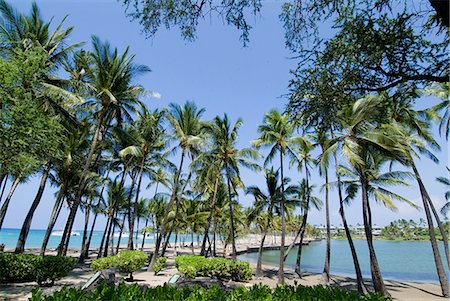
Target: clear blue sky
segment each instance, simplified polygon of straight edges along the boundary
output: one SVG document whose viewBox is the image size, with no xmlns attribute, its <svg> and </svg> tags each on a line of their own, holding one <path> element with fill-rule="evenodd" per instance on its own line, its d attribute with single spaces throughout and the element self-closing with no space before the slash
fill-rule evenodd
<svg viewBox="0 0 450 301">
<path fill-rule="evenodd" d="M 290 58 L 292 54 L 284 48 L 283 29 L 278 19 L 282 1 L 270 1 L 265 3 L 260 17 L 255 17 L 253 21 L 254 28 L 251 32 L 249 46 L 244 49 L 238 39 L 240 34 L 236 29 L 223 25 L 222 21 L 214 18 L 200 23 L 198 30 L 198 39 L 191 43 L 182 40 L 177 29 L 161 30 L 154 39 L 145 39 L 138 23 L 129 21 L 121 4 L 113 0 L 81 0 L 77 1 L 65 0 L 42 0 L 37 2 L 45 19 L 49 19 L 54 16 L 55 25 L 67 14 L 66 25 L 76 26 L 70 42 L 86 41 L 89 48 L 90 35 L 95 34 L 122 50 L 129 45 L 132 52 L 136 54 L 136 61 L 149 66 L 153 71 L 139 80 L 147 89 L 162 94 L 161 99 L 149 99 L 145 101 L 149 108 L 162 107 L 172 102 L 182 103 L 187 100 L 195 101 L 199 107 L 206 107 L 205 118 L 210 119 L 226 112 L 234 122 L 239 116 L 245 120 L 240 132 L 240 147 L 249 146 L 249 141 L 257 137 L 257 126 L 262 120 L 263 114 L 273 108 L 283 109 L 286 103 L 282 95 L 286 93 L 290 77 L 289 70 L 296 68 L 296 61 Z M 20 186 L 14 196 L 5 220 L 4 226 L 8 228 L 20 228 L 37 190 L 39 178 L 34 177 L 27 183 Z M 438 154 L 441 160 L 440 164 L 436 165 L 424 159 L 418 164 L 435 204 L 440 208 L 444 202 L 444 188 L 435 182 L 435 177 L 445 175 L 445 166 L 449 164 L 448 143 L 439 138 L 443 151 Z M 424 213 L 404 205 L 400 205 L 397 213 L 377 205 L 373 205 L 374 223 L 384 225 L 395 219 L 404 218 L 418 220 Z M 33 229 L 42 229 L 46 228 L 53 204 L 56 189 L 48 184 L 42 201 L 36 212 L 32 225 Z M 360 200 L 356 199 L 348 209 L 347 215 L 351 224 L 362 223 Z M 246 185 L 264 185 L 264 176 L 243 170 L 242 177 Z M 413 187 L 398 189 L 401 194 L 420 206 L 420 195 L 413 182 Z M 333 224 L 340 225 L 336 193 L 331 191 L 331 218 Z M 324 212 L 313 211 L 310 216 L 310 224 L 324 224 Z M 13 5 L 21 11 L 28 11 L 31 1 L 23 0 L 15 0 Z M 252 199 L 241 194 L 240 200 L 246 207 L 252 203 Z M 424 99 L 417 106 L 421 108 L 436 101 L 432 99 Z M 300 175 L 292 169 L 288 175 L 295 181 L 300 180 Z M 82 217 L 79 213 L 74 229 L 82 229 Z M 315 175 L 313 179 L 317 187 L 323 185 L 322 180 Z M 56 229 L 62 227 L 67 211 L 57 223 Z M 151 197 L 153 190 L 143 191 L 144 196 Z M 101 230 L 105 222 L 103 218 L 96 228 Z M 323 198 L 323 194 L 317 188 L 316 195 Z"/>
</svg>

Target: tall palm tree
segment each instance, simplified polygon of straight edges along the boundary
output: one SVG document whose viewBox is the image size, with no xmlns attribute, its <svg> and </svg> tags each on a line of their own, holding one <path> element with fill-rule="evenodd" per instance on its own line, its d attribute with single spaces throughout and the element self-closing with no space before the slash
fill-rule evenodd
<svg viewBox="0 0 450 301">
<path fill-rule="evenodd" d="M 341 116 L 343 127 L 343 133 L 327 141 L 325 145 L 325 150 L 322 155 L 324 158 L 321 162 L 328 162 L 329 156 L 339 148 L 342 154 L 353 168 L 357 170 L 362 189 L 362 199 L 363 217 L 365 232 L 369 249 L 371 267 L 373 284 L 376 291 L 388 297 L 389 294 L 384 283 L 381 273 L 373 244 L 371 216 L 369 204 L 369 178 L 371 171 L 371 161 L 378 156 L 386 156 L 395 157 L 396 151 L 393 146 L 395 146 L 396 142 L 377 130 L 374 124 L 379 120 L 379 116 L 380 107 L 378 103 L 368 98 L 359 100 L 352 106 L 341 111 Z"/>
<path fill-rule="evenodd" d="M 90 149 L 84 166 L 81 173 L 78 191 L 70 211 L 69 216 L 64 231 L 66 240 L 61 243 L 62 247 L 59 253 L 65 255 L 69 242 L 71 236 L 66 234 L 71 232 L 73 225 L 81 200 L 82 193 L 86 184 L 86 178 L 96 151 L 98 142 L 102 128 L 107 127 L 114 119 L 120 126 L 124 120 L 132 120 L 132 112 L 139 114 L 140 110 L 144 110 L 143 104 L 139 101 L 139 97 L 144 93 L 144 89 L 140 86 L 132 83 L 137 76 L 149 71 L 148 67 L 141 65 L 134 64 L 134 55 L 129 54 L 128 47 L 123 54 L 119 54 L 117 49 L 112 50 L 108 42 L 102 43 L 99 38 L 94 36 L 92 40 L 94 52 L 91 54 L 93 62 L 92 66 L 88 72 L 93 92 L 93 96 L 87 104 L 93 108 L 96 121 L 95 130 L 92 137 Z"/>
<path fill-rule="evenodd" d="M 148 271 L 152 271 L 160 250 L 162 237 L 167 234 L 167 223 L 170 212 L 175 203 L 180 192 L 180 176 L 183 168 L 183 164 L 186 156 L 195 154 L 199 145 L 202 141 L 202 137 L 204 130 L 204 123 L 200 120 L 205 110 L 203 109 L 198 109 L 194 102 L 186 102 L 183 106 L 175 104 L 170 104 L 170 109 L 167 117 L 171 126 L 173 135 L 172 139 L 178 142 L 175 148 L 180 148 L 181 150 L 180 162 L 174 178 L 174 184 L 171 196 L 165 212 L 164 219 L 161 225 L 161 232 L 156 241 L 155 248 L 152 258 L 148 267 Z"/>
<path fill-rule="evenodd" d="M 292 145 L 296 143 L 296 139 L 293 135 L 295 128 L 293 123 L 289 122 L 287 114 L 280 114 L 277 110 L 273 110 L 265 114 L 263 122 L 258 128 L 258 132 L 261 137 L 251 142 L 255 147 L 270 146 L 271 149 L 265 161 L 265 165 L 271 162 L 277 152 L 279 153 L 280 163 L 280 168 L 282 188 L 281 213 L 281 220 L 282 226 L 279 269 L 278 280 L 278 284 L 284 284 L 284 267 L 285 245 L 285 233 L 286 231 L 284 205 L 284 167 L 283 160 L 284 154 L 295 158 L 295 154 L 291 148 Z"/>
<path fill-rule="evenodd" d="M 154 112 L 145 114 L 137 121 L 136 128 L 136 133 L 133 145 L 131 145 L 121 150 L 119 154 L 123 157 L 135 157 L 139 162 L 137 175 L 137 184 L 134 204 L 137 204 L 137 200 L 139 199 L 140 189 L 144 172 L 144 168 L 148 160 L 150 159 L 155 162 L 159 160 L 160 164 L 165 159 L 158 155 L 166 146 L 167 143 L 164 134 L 163 121 L 165 112 L 156 110 Z M 129 213 L 129 228 L 134 230 L 135 210 Z M 132 249 L 133 243 L 133 238 L 130 234 L 128 242 L 128 249 Z"/>
<path fill-rule="evenodd" d="M 422 112 L 429 117 L 433 117 L 439 121 L 439 130 L 442 135 L 443 133 L 447 141 L 450 135 L 450 95 L 449 91 L 450 87 L 449 83 L 436 83 L 424 91 L 424 95 L 430 95 L 434 96 L 443 100 L 443 101 L 426 111 Z"/>
<path fill-rule="evenodd" d="M 235 228 L 234 211 L 233 207 L 234 203 L 232 195 L 237 194 L 235 190 L 238 184 L 241 183 L 240 176 L 240 167 L 246 167 L 254 170 L 258 170 L 259 166 L 251 161 L 256 159 L 259 157 L 259 153 L 250 148 L 238 149 L 236 145 L 238 137 L 238 131 L 243 122 L 240 118 L 232 125 L 231 125 L 227 115 L 225 113 L 223 117 L 216 116 L 212 123 L 210 131 L 210 136 L 212 147 L 211 154 L 215 159 L 226 180 L 228 193 L 230 225 L 230 234 L 232 249 L 231 255 L 233 260 L 236 260 Z"/>
</svg>

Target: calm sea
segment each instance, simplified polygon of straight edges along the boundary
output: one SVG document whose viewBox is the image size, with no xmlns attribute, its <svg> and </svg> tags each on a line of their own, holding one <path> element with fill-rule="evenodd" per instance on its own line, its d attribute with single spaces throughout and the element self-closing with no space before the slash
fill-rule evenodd
<svg viewBox="0 0 450 301">
<path fill-rule="evenodd" d="M 430 242 L 402 241 L 382 241 L 376 240 L 374 243 L 377 256 L 383 276 L 387 279 L 402 280 L 425 282 L 437 282 L 438 280 Z M 331 274 L 355 277 L 352 258 L 349 246 L 347 241 L 333 240 L 331 243 Z M 315 273 L 321 273 L 323 269 L 326 241 L 319 241 L 303 247 L 302 252 L 302 270 Z M 366 241 L 356 239 L 355 243 L 362 271 L 364 277 L 370 278 L 370 272 L 369 257 Z M 279 260 L 279 251 L 265 251 L 263 254 L 263 262 L 269 265 L 278 266 Z M 295 267 L 297 248 L 291 251 L 286 261 L 286 265 L 291 268 Z M 240 260 L 255 262 L 257 261 L 257 253 L 239 255 Z M 443 243 L 440 243 L 440 250 L 444 265 L 445 266 Z M 448 275 L 449 271 L 446 269 Z"/>
<path fill-rule="evenodd" d="M 430 242 L 381 241 L 376 240 L 374 244 L 383 275 L 387 279 L 403 280 L 427 282 L 438 282 Z M 332 240 L 331 245 L 331 273 L 337 275 L 354 276 L 353 262 L 347 241 L 339 240 Z M 323 268 L 325 252 L 325 241 L 318 241 L 304 247 L 302 253 L 302 269 L 309 272 L 321 273 Z M 364 277 L 370 277 L 369 256 L 366 241 L 360 240 L 354 240 Z M 20 231 L 19 229 L 6 229 L 0 229 L 0 243 L 4 243 L 7 248 L 15 248 Z M 45 230 L 30 230 L 26 244 L 26 248 L 37 248 L 41 246 Z M 265 251 L 263 255 L 263 262 L 270 265 L 277 266 L 279 262 L 279 251 Z M 75 248 L 80 248 L 82 239 L 82 231 L 74 231 L 77 236 L 71 236 L 70 247 Z M 49 241 L 48 248 L 56 248 L 62 236 L 58 236 L 61 231 L 55 230 Z M 99 247 L 102 238 L 103 231 L 93 231 L 91 247 Z M 297 248 L 291 251 L 285 264 L 291 268 L 295 267 Z M 257 258 L 257 253 L 239 255 L 240 260 L 256 262 Z M 146 239 L 146 243 L 155 243 L 154 237 L 152 233 Z M 440 241 L 440 250 L 444 260 L 443 243 Z M 122 237 L 122 244 L 126 244 L 127 238 Z M 186 236 L 186 242 L 190 242 L 190 236 Z M 137 241 L 142 242 L 142 235 Z"/>
</svg>

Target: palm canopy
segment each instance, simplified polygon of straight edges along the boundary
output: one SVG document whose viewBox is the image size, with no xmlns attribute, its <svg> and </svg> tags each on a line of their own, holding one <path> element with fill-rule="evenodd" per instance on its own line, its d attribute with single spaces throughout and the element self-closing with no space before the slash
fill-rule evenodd
<svg viewBox="0 0 450 301">
<path fill-rule="evenodd" d="M 30 13 L 27 15 L 18 12 L 14 9 L 4 0 L 0 0 L 0 51 L 7 53 L 16 48 L 20 48 L 25 49 L 33 45 L 39 45 L 47 52 L 49 61 L 56 64 L 60 63 L 66 58 L 69 53 L 83 43 L 72 44 L 67 46 L 66 42 L 74 28 L 70 27 L 63 29 L 64 22 L 66 17 L 57 25 L 54 32 L 50 31 L 51 22 L 44 22 L 41 16 L 40 11 L 36 3 L 33 3 Z"/>
<path fill-rule="evenodd" d="M 424 95 L 431 95 L 443 100 L 443 101 L 434 106 L 428 110 L 424 111 L 425 115 L 432 118 L 439 120 L 439 130 L 441 134 L 444 134 L 445 138 L 448 140 L 450 133 L 450 93 L 449 91 L 450 87 L 450 83 L 435 83 L 429 88 L 424 91 Z"/>
<path fill-rule="evenodd" d="M 173 148 L 181 147 L 182 152 L 187 152 L 193 156 L 194 156 L 199 152 L 199 148 L 203 142 L 203 140 L 206 130 L 206 123 L 201 120 L 202 116 L 205 111 L 205 108 L 198 109 L 195 103 L 187 101 L 183 106 L 173 103 L 169 104 L 169 111 L 167 118 L 172 129 L 171 140 L 177 141 L 177 145 Z"/>
<path fill-rule="evenodd" d="M 260 157 L 259 153 L 253 149 L 247 148 L 237 149 L 238 131 L 243 122 L 240 117 L 232 126 L 226 113 L 223 117 L 215 117 L 210 127 L 210 133 L 209 137 L 212 148 L 210 154 L 221 170 L 229 167 L 231 175 L 239 178 L 239 167 L 241 166 L 246 167 L 252 170 L 259 170 L 259 167 L 256 163 L 252 162 Z"/>
<path fill-rule="evenodd" d="M 270 151 L 265 160 L 264 165 L 267 166 L 273 159 L 278 149 L 284 154 L 288 154 L 291 158 L 296 158 L 295 153 L 292 149 L 292 146 L 298 143 L 299 137 L 293 137 L 295 126 L 291 121 L 290 123 L 288 114 L 281 114 L 275 109 L 265 114 L 262 124 L 258 127 L 259 138 L 252 141 L 252 145 L 258 148 L 265 146 L 272 146 Z"/>
<path fill-rule="evenodd" d="M 93 52 L 91 53 L 92 61 L 92 65 L 88 72 L 89 81 L 93 91 L 91 96 L 85 105 L 89 107 L 98 114 L 99 112 L 109 122 L 115 120 L 120 127 L 124 121 L 132 122 L 134 115 L 141 115 L 147 110 L 140 99 L 146 92 L 142 86 L 134 83 L 135 78 L 150 71 L 147 66 L 134 63 L 134 55 L 129 54 L 129 47 L 121 55 L 115 47 L 113 50 L 108 42 L 103 42 L 97 37 L 93 35 L 92 40 Z"/>
</svg>

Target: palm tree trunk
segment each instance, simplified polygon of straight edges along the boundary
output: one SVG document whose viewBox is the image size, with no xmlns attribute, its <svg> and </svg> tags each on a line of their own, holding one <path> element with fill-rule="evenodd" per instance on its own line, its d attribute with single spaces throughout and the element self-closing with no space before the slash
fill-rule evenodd
<svg viewBox="0 0 450 301">
<path fill-rule="evenodd" d="M 361 295 L 366 295 L 367 291 L 362 274 L 356 250 L 346 218 L 345 214 L 344 201 L 342 193 L 341 180 L 340 176 L 337 169 L 338 165 L 337 157 L 334 152 L 334 157 L 336 169 L 336 172 L 338 188 L 339 203 L 340 205 L 339 211 L 343 224 L 346 236 L 351 252 L 355 270 L 357 286 L 358 293 Z"/>
<path fill-rule="evenodd" d="M 65 190 L 65 185 L 66 184 L 62 183 L 59 190 L 49 221 L 48 225 L 43 241 L 41 248 L 40 255 L 44 256 L 50 237 L 62 207 L 64 198 Z"/>
<path fill-rule="evenodd" d="M 231 235 L 232 252 L 231 256 L 233 261 L 236 261 L 236 253 L 235 234 L 234 217 L 232 196 L 231 189 L 231 176 L 228 164 L 228 162 L 226 166 L 227 178 L 228 194 L 229 198 L 229 202 L 230 220 L 231 229 L 230 237 Z"/>
<path fill-rule="evenodd" d="M 20 181 L 21 177 L 19 176 L 17 176 L 14 180 L 12 184 L 9 192 L 5 200 L 2 205 L 1 209 L 0 210 L 0 228 L 1 230 L 4 220 L 9 204 L 14 193 Z"/>
<path fill-rule="evenodd" d="M 94 218 L 91 227 L 88 239 L 86 243 L 86 245 L 84 249 L 84 253 L 82 253 L 82 255 L 84 259 L 89 258 L 89 253 L 90 245 L 94 229 L 98 215 L 98 211 L 95 211 Z"/>
<path fill-rule="evenodd" d="M 120 252 L 119 251 L 121 239 L 123 232 L 125 224 L 126 217 L 126 213 L 123 217 L 122 222 L 120 229 L 120 231 L 116 247 L 116 253 Z"/>
<path fill-rule="evenodd" d="M 110 215 L 108 215 L 107 222 L 105 226 L 105 227 L 101 241 L 99 248 L 98 255 L 97 253 L 97 258 L 98 258 L 102 257 L 103 253 L 103 249 L 104 243 L 106 239 L 107 231 L 108 233 L 109 226 L 112 221 L 111 222 L 112 218 Z"/>
<path fill-rule="evenodd" d="M 28 212 L 21 229 L 15 250 L 15 253 L 23 253 L 26 241 L 31 225 L 32 220 L 34 215 L 34 213 L 42 198 L 46 183 L 52 165 L 51 161 L 45 164 L 44 169 L 43 176 L 42 176 L 38 191 L 32 204 Z"/>
<path fill-rule="evenodd" d="M 128 218 L 129 234 L 128 239 L 127 250 L 133 250 L 133 244 L 134 224 L 134 213 L 135 209 L 131 201 L 132 195 L 136 180 L 136 175 L 133 171 L 133 174 L 131 175 L 132 181 L 128 197 Z"/>
<path fill-rule="evenodd" d="M 435 208 L 433 203 L 427 192 L 428 197 L 427 198 L 429 205 L 434 216 L 441 234 L 443 239 L 444 249 L 444 251 L 446 255 L 447 262 L 447 266 L 450 271 L 450 258 L 449 243 L 447 233 L 447 231 L 445 230 L 439 215 Z"/>
<path fill-rule="evenodd" d="M 194 234 L 195 233 L 191 232 L 191 248 L 192 254 L 195 254 L 194 249 Z"/>
<path fill-rule="evenodd" d="M 375 291 L 381 294 L 386 297 L 389 297 L 390 295 L 384 283 L 382 275 L 379 266 L 374 247 L 373 245 L 372 228 L 369 204 L 368 191 L 368 184 L 366 180 L 363 175 L 360 179 L 361 183 L 362 193 L 362 197 L 363 217 L 365 233 L 369 251 L 370 259 L 371 270 L 373 283 Z"/>
<path fill-rule="evenodd" d="M 423 183 L 419 173 L 413 161 L 412 166 L 416 179 L 418 183 L 422 198 L 427 221 L 430 239 L 431 244 L 437 272 L 443 296 L 447 298 L 450 296 L 450 292 L 448 279 L 445 272 L 437 242 L 433 222 L 432 217 L 429 206 L 430 201 L 428 193 Z"/>
<path fill-rule="evenodd" d="M 92 202 L 92 198 L 90 198 L 88 204 L 88 205 L 85 209 L 85 222 L 84 226 L 83 233 L 81 248 L 80 256 L 78 260 L 79 265 L 80 264 L 84 263 L 84 257 L 85 251 L 84 249 L 86 244 L 87 238 L 87 234 L 89 221 L 90 213 Z"/>
<path fill-rule="evenodd" d="M 136 208 L 139 197 L 140 189 L 142 180 L 144 164 L 145 162 L 146 156 L 144 155 L 142 159 L 138 176 L 138 183 L 135 198 L 133 214 L 132 219 L 132 229 L 134 229 L 134 221 L 136 217 Z M 128 249 L 132 249 L 133 249 L 132 243 L 133 243 L 132 239 L 131 242 L 130 241 L 130 239 L 128 242 Z M 138 239 L 137 232 L 136 234 L 136 245 Z M 130 243 L 131 243 L 131 248 L 130 247 Z M 138 222 L 139 224 L 139 219 Z"/>
<path fill-rule="evenodd" d="M 306 205 L 304 209 L 304 212 L 302 222 L 300 229 L 300 240 L 298 248 L 295 271 L 299 277 L 302 277 L 301 268 L 301 258 L 302 250 L 304 235 L 306 230 L 308 214 L 309 210 L 310 198 L 311 191 L 310 193 L 309 179 L 309 175 L 308 166 L 309 165 L 305 164 L 305 169 L 306 191 Z"/>
<path fill-rule="evenodd" d="M 328 177 L 328 170 L 325 170 L 325 200 L 326 222 L 326 229 L 327 233 L 326 240 L 326 250 L 324 267 L 322 275 L 322 282 L 326 284 L 328 284 L 330 280 L 330 261 L 331 245 L 330 247 L 331 239 L 330 219 L 329 204 L 329 198 Z"/>
<path fill-rule="evenodd" d="M 108 249 L 110 246 L 111 235 L 113 235 L 114 234 L 112 230 L 114 225 L 115 225 L 115 219 L 117 215 L 117 213 L 114 207 L 111 216 L 111 218 L 107 234 L 105 239 L 105 243 L 103 252 L 103 256 L 106 257 L 108 256 Z"/>
<path fill-rule="evenodd" d="M 2 174 L 0 177 L 0 187 L 2 183 L 3 185 L 3 187 L 0 194 L 0 204 L 6 187 L 6 185 L 8 181 L 8 175 L 6 174 Z"/>
<path fill-rule="evenodd" d="M 263 250 L 264 244 L 272 218 L 273 206 L 273 202 L 272 200 L 268 209 L 268 215 L 267 222 L 263 231 L 259 249 L 258 253 L 258 257 L 256 269 L 255 274 L 256 277 L 263 277 L 262 264 Z"/>
<path fill-rule="evenodd" d="M 87 175 L 90 169 L 90 167 L 96 148 L 102 125 L 105 118 L 105 113 L 103 110 L 100 115 L 96 130 L 92 138 L 91 147 L 84 166 L 82 172 L 80 176 L 80 181 L 78 186 L 78 190 L 70 211 L 64 231 L 63 236 L 66 239 L 61 241 L 61 247 L 58 255 L 66 255 L 68 246 L 70 241 L 70 236 L 78 209 L 81 202 L 81 198 L 83 194 L 86 183 Z"/>
<path fill-rule="evenodd" d="M 164 218 L 161 227 L 160 235 L 158 237 L 156 241 L 155 248 L 155 250 L 152 257 L 148 267 L 148 271 L 153 271 L 154 264 L 155 264 L 158 257 L 162 238 L 166 231 L 166 225 L 169 213 L 176 199 L 177 195 L 177 191 L 179 183 L 179 180 L 184 160 L 185 152 L 186 151 L 182 150 L 181 158 L 179 168 L 176 174 L 174 183 L 174 187 L 170 201 L 166 208 Z"/>
<path fill-rule="evenodd" d="M 219 178 L 220 174 L 218 174 L 215 181 L 214 188 L 213 197 L 211 207 L 211 211 L 207 221 L 207 225 L 206 225 L 203 237 L 203 239 L 200 254 L 201 256 L 205 256 L 206 258 L 206 247 L 207 237 L 213 216 L 214 215 L 217 193 Z"/>
<path fill-rule="evenodd" d="M 143 236 L 144 236 L 143 239 L 141 247 L 141 252 L 143 249 L 145 244 L 146 232 L 147 231 L 144 231 Z M 155 199 L 156 196 L 158 191 L 159 182 L 156 182 L 155 192 L 154 195 L 153 199 Z M 146 221 L 145 228 L 147 228 L 148 224 L 148 218 Z"/>
<path fill-rule="evenodd" d="M 143 237 L 140 249 L 142 251 L 144 247 L 145 243 L 146 236 L 147 232 L 145 230 L 143 233 Z M 146 229 L 147 228 L 149 219 L 147 218 L 146 220 L 144 229 Z"/>
<path fill-rule="evenodd" d="M 283 151 L 281 145 L 280 146 L 280 157 L 281 179 L 281 214 L 281 220 L 282 224 L 281 235 L 280 258 L 279 263 L 278 284 L 283 286 L 284 282 L 284 265 L 285 245 L 286 224 L 285 217 L 285 211 L 284 204 L 285 206 L 285 201 L 284 190 L 285 192 L 284 183 L 283 158 Z"/>
<path fill-rule="evenodd" d="M 308 213 L 308 212 L 307 208 L 304 212 L 301 225 L 300 228 L 300 240 L 297 253 L 296 262 L 295 272 L 300 278 L 302 277 L 301 268 L 301 260 L 302 248 L 304 236 L 306 229 Z"/>
<path fill-rule="evenodd" d="M 170 227 L 165 236 L 164 242 L 161 253 L 161 256 L 164 256 L 169 243 L 170 238 L 174 229 L 176 225 L 177 220 L 176 218 L 178 215 L 180 204 L 180 198 L 176 198 L 175 209 L 175 217 L 170 224 Z M 181 196 L 184 192 L 190 180 L 192 173 L 190 172 L 187 179 L 185 183 L 180 191 L 179 195 Z"/>
<path fill-rule="evenodd" d="M 213 235 L 213 244 L 212 257 L 216 257 L 216 234 L 217 228 L 216 223 L 217 225 L 217 219 L 215 215 L 214 214 L 214 218 Z"/>
</svg>

